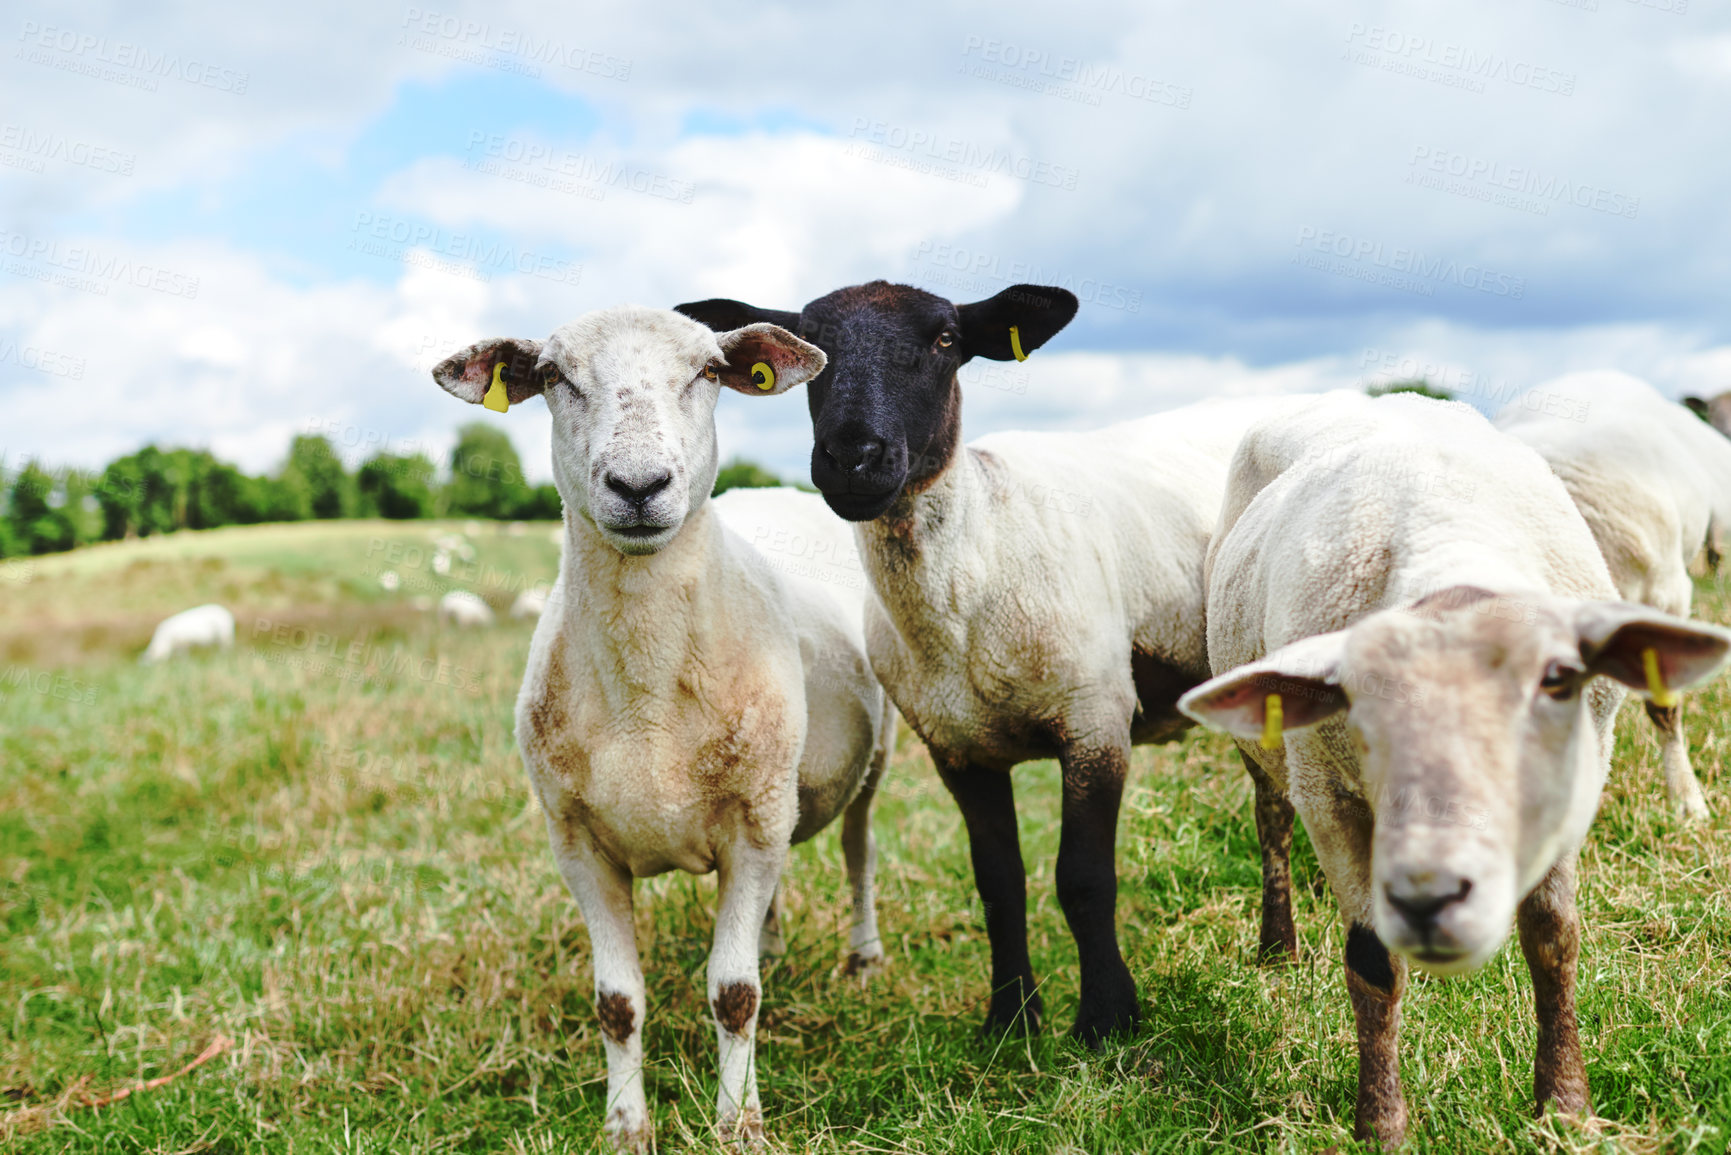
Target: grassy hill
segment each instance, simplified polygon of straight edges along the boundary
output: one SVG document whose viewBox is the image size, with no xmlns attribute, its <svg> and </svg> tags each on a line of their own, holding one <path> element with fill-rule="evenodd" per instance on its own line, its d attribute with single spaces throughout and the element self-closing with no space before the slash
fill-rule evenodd
<svg viewBox="0 0 1731 1155">
<path fill-rule="evenodd" d="M 462 533 L 464 525 L 373 522 L 234 529 L 92 548 L 0 575 L 0 1148 L 21 1151 L 590 1151 L 606 1106 L 585 936 L 553 865 L 512 741 L 511 712 L 531 629 L 505 620 L 490 632 L 443 632 L 414 599 L 468 587 L 502 608 L 521 586 L 552 577 L 558 552 L 544 525 L 468 534 L 473 559 L 435 573 L 431 534 Z M 1277 972 L 1254 966 L 1259 872 L 1246 781 L 1226 742 L 1200 733 L 1174 746 L 1138 750 L 1120 832 L 1121 931 L 1145 1006 L 1140 1036 L 1097 1056 L 1063 1039 L 1077 997 L 1075 954 L 1054 894 L 1058 777 L 1049 763 L 1018 771 L 1033 956 L 1053 1028 L 1034 1040 L 978 1040 L 988 955 L 959 818 L 916 741 L 904 740 L 879 809 L 881 915 L 892 967 L 863 991 L 841 977 L 848 899 L 834 830 L 795 850 L 785 884 L 790 953 L 766 967 L 760 1077 L 772 1132 L 787 1151 L 1347 1151 L 1356 1059 L 1333 903 L 1301 838 L 1296 857 L 1302 963 Z M 1723 684 L 1691 698 L 1687 726 L 1716 820 L 1684 830 L 1667 819 L 1656 745 L 1639 710 L 1624 710 L 1613 777 L 1583 865 L 1582 1027 L 1599 1121 L 1584 1127 L 1528 1119 L 1534 1039 L 1529 981 L 1514 946 L 1471 979 L 1410 984 L 1403 1061 L 1416 1151 L 1725 1151 L 1731 1128 L 1731 819 L 1722 725 L 1730 695 Z M 672 873 L 639 885 L 638 924 L 649 984 L 648 1079 L 663 1150 L 708 1149 L 715 1033 L 702 994 L 715 882 Z M 161 615 L 212 599 L 232 606 L 241 625 L 235 650 L 147 668 L 134 660 Z M 105 1107 L 91 1100 L 179 1070 L 220 1036 L 234 1044 L 194 1071 Z M 1701 585 L 1702 616 L 1728 620 L 1722 590 Z"/>
</svg>

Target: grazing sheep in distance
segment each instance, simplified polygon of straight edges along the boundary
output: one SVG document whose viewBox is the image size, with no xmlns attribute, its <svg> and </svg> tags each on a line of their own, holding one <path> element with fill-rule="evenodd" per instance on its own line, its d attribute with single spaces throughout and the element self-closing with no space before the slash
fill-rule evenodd
<svg viewBox="0 0 1731 1155">
<path fill-rule="evenodd" d="M 1077 299 L 1064 289 L 1019 284 L 985 301 L 959 305 L 919 289 L 879 282 L 837 290 L 793 314 L 722 299 L 680 305 L 679 310 L 721 331 L 757 321 L 779 323 L 812 339 L 830 357 L 830 368 L 808 387 L 813 423 L 812 479 L 833 511 L 854 522 L 864 568 L 878 599 L 867 614 L 871 663 L 902 714 L 923 740 L 964 818 L 992 951 L 988 1029 L 1037 1030 L 1044 1009 L 1027 953 L 1025 877 L 1010 770 L 1028 759 L 1058 758 L 1064 786 L 1056 888 L 1079 954 L 1081 999 L 1072 1035 L 1091 1047 L 1138 1024 L 1137 989 L 1118 947 L 1114 837 L 1131 744 L 1174 740 L 1191 724 L 1175 707 L 1180 692 L 1208 677 L 1202 568 L 1237 436 L 1255 419 L 1293 403 L 1283 398 L 1212 402 L 1088 433 L 1003 433 L 962 445 L 959 368 L 977 356 L 1004 362 L 1042 347 L 1076 315 Z M 1258 827 L 1266 846 L 1290 838 L 1291 808 L 1258 788 Z M 1289 921 L 1277 951 L 1294 951 Z"/>
<path fill-rule="evenodd" d="M 157 663 L 197 648 L 212 646 L 228 649 L 234 645 L 235 625 L 232 613 L 220 604 L 208 604 L 176 613 L 158 624 L 148 646 L 139 660 L 147 665 Z"/>
<path fill-rule="evenodd" d="M 551 413 L 553 474 L 566 511 L 559 573 L 535 632 L 516 714 L 518 743 L 548 824 L 554 857 L 583 915 L 592 946 L 596 1000 L 608 1065 L 605 1134 L 615 1147 L 646 1152 L 654 1143 L 641 1070 L 646 995 L 633 922 L 633 879 L 674 870 L 720 874 L 719 903 L 706 981 L 719 1050 L 718 1124 L 724 1136 L 757 1144 L 764 1136 L 755 1057 L 760 952 L 779 941 L 775 899 L 789 848 L 845 813 L 841 837 L 855 899 L 849 969 L 864 969 L 882 957 L 871 890 L 869 817 L 893 718 L 869 668 L 859 627 L 862 595 L 782 575 L 725 524 L 709 497 L 718 470 L 714 409 L 722 385 L 752 397 L 783 392 L 823 369 L 823 353 L 772 325 L 753 325 L 718 334 L 672 312 L 625 306 L 587 314 L 542 340 L 496 339 L 470 346 L 433 370 L 440 386 L 469 403 L 517 404 L 541 393 Z"/>
<path fill-rule="evenodd" d="M 549 590 L 545 587 L 537 586 L 523 590 L 514 601 L 509 612 L 511 619 L 538 618 L 546 611 Z"/>
<path fill-rule="evenodd" d="M 468 591 L 454 590 L 443 595 L 438 602 L 438 618 L 441 626 L 448 625 L 460 628 L 487 627 L 494 624 L 493 610 L 478 596 Z"/>
<path fill-rule="evenodd" d="M 1185 694 L 1179 705 L 1196 719 L 1234 734 L 1246 756 L 1287 792 L 1301 817 L 1346 923 L 1345 961 L 1359 1048 L 1356 1135 L 1390 1148 L 1401 1144 L 1408 1119 L 1399 1077 L 1398 1028 L 1408 960 L 1440 976 L 1471 971 L 1501 947 L 1514 918 L 1535 991 L 1538 1034 L 1534 1084 L 1536 1105 L 1583 1113 L 1590 1105 L 1574 1005 L 1579 922 L 1575 904 L 1575 861 L 1607 775 L 1613 718 L 1626 686 L 1645 693 L 1684 688 L 1714 675 L 1731 649 L 1731 634 L 1621 601 L 1587 525 L 1543 459 L 1465 406 L 1407 395 L 1334 394 L 1249 430 L 1239 448 L 1211 560 L 1207 633 L 1216 677 Z"/>
<path fill-rule="evenodd" d="M 1704 550 L 1716 565 L 1721 537 L 1731 525 L 1731 441 L 1638 378 L 1613 370 L 1569 374 L 1536 387 L 1533 392 L 1548 403 L 1538 407 L 1515 401 L 1496 416 L 1495 425 L 1539 451 L 1563 483 L 1591 529 L 1622 598 L 1686 618 L 1690 613 L 1693 591 L 1689 566 Z M 1709 811 L 1688 757 L 1680 700 L 1663 704 L 1649 697 L 1644 708 L 1661 735 L 1661 759 L 1668 796 L 1675 813 L 1688 820 L 1705 819 Z"/>
</svg>

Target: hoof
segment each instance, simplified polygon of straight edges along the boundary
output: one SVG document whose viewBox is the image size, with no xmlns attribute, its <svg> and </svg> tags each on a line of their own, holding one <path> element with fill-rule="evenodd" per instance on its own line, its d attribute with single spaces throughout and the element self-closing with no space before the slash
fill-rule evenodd
<svg viewBox="0 0 1731 1155">
<path fill-rule="evenodd" d="M 653 1149 L 653 1128 L 647 1118 L 628 1120 L 623 1112 L 615 1111 L 608 1118 L 602 1130 L 610 1150 L 635 1155 L 648 1155 Z"/>
<path fill-rule="evenodd" d="M 1040 1032 L 1043 1019 L 1043 1003 L 1037 991 L 1024 998 L 1007 990 L 994 995 L 980 1032 L 982 1037 L 989 1038 L 1006 1033 L 1016 1036 L 1033 1036 Z"/>
<path fill-rule="evenodd" d="M 872 951 L 854 951 L 850 953 L 844 965 L 844 976 L 858 980 L 862 986 L 867 984 L 872 976 L 886 969 L 889 961 L 880 947 Z"/>
<path fill-rule="evenodd" d="M 1674 817 L 1684 825 L 1692 825 L 1707 821 L 1711 815 L 1698 784 L 1691 789 L 1672 801 L 1672 810 Z"/>
<path fill-rule="evenodd" d="M 1140 1010 L 1133 992 L 1128 1001 L 1092 1008 L 1084 1004 L 1070 1033 L 1071 1038 L 1092 1050 L 1101 1051 L 1113 1036 L 1128 1037 L 1136 1032 L 1140 1023 Z"/>
<path fill-rule="evenodd" d="M 754 1109 L 746 1109 L 719 1121 L 717 1131 L 720 1142 L 730 1150 L 755 1151 L 765 1150 L 767 1144 L 761 1111 Z"/>
</svg>

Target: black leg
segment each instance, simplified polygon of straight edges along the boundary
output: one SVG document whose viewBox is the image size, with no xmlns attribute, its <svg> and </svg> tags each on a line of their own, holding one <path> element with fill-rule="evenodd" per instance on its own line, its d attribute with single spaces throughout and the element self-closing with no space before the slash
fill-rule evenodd
<svg viewBox="0 0 1731 1155">
<path fill-rule="evenodd" d="M 1086 1045 L 1099 1048 L 1109 1034 L 1133 1032 L 1140 1019 L 1136 988 L 1120 953 L 1115 924 L 1116 893 L 1115 850 L 1116 823 L 1128 764 L 1126 748 L 1067 752 L 1062 758 L 1063 780 L 1062 832 L 1057 867 L 1057 893 L 1078 948 L 1081 976 L 1080 1007 L 1072 1035 Z"/>
<path fill-rule="evenodd" d="M 936 758 L 942 779 L 959 806 L 969 834 L 976 885 L 982 900 L 992 957 L 992 992 L 985 1027 L 988 1032 L 1007 1029 L 1035 1033 L 1039 1029 L 1043 1008 L 1031 970 L 1026 937 L 1026 885 L 1010 772 L 969 765 L 945 770 L 946 759 Z"/>
<path fill-rule="evenodd" d="M 1291 901 L 1291 876 L 1290 853 L 1295 810 L 1282 791 L 1253 759 L 1240 750 L 1240 756 L 1255 785 L 1255 817 L 1262 862 L 1263 885 L 1259 958 L 1264 965 L 1275 965 L 1297 961 L 1297 948 Z"/>
</svg>

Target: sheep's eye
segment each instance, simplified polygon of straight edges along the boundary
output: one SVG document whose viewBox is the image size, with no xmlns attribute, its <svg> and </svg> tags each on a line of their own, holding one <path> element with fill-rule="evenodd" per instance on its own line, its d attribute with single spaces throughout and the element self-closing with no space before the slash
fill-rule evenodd
<svg viewBox="0 0 1731 1155">
<path fill-rule="evenodd" d="M 557 365 L 550 362 L 539 367 L 540 381 L 544 389 L 550 389 L 556 386 L 561 379 L 562 375 Z"/>
<path fill-rule="evenodd" d="M 956 337 L 955 331 L 948 329 L 944 329 L 939 335 L 936 341 L 937 346 L 941 348 L 949 348 L 954 344 Z"/>
<path fill-rule="evenodd" d="M 1561 700 L 1572 696 L 1578 688 L 1584 671 L 1580 666 L 1570 662 L 1554 660 L 1549 663 L 1541 680 L 1540 687 L 1547 694 L 1553 698 Z"/>
<path fill-rule="evenodd" d="M 701 374 L 703 378 L 710 381 L 714 381 L 718 380 L 719 370 L 718 364 L 712 362 L 705 365 Z"/>
</svg>

